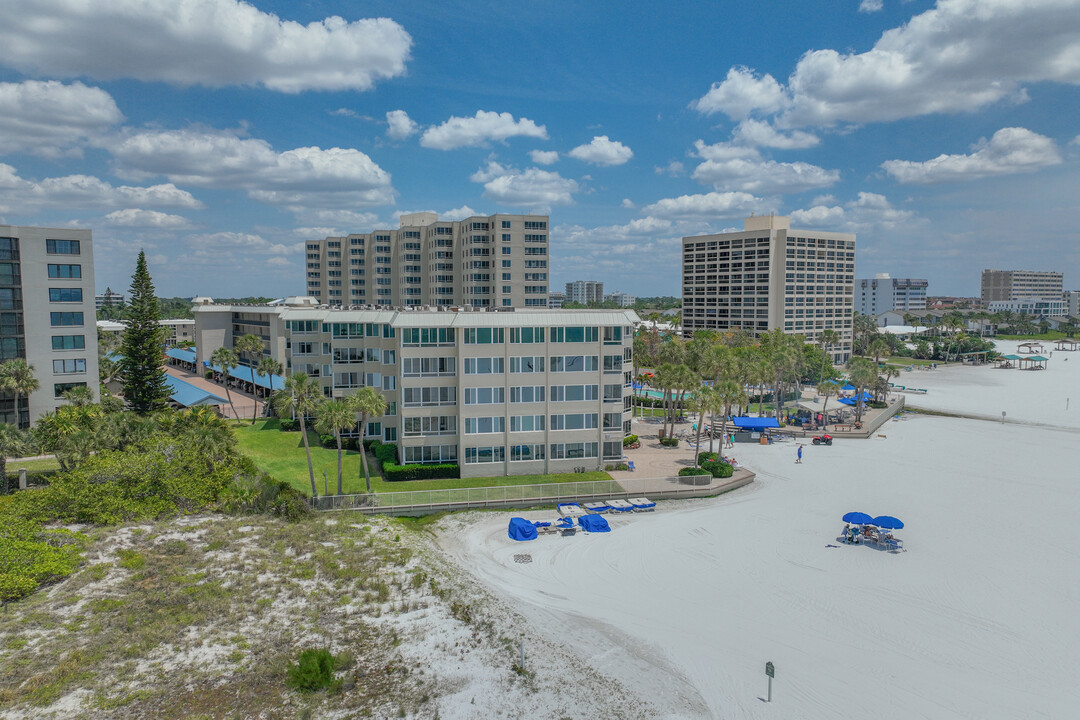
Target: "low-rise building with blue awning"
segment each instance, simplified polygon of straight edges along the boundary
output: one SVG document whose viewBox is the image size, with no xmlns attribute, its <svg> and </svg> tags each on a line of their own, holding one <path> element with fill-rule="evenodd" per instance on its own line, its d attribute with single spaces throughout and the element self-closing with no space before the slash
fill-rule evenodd
<svg viewBox="0 0 1080 720">
<path fill-rule="evenodd" d="M 178 406 L 186 408 L 204 405 L 217 406 L 227 404 L 228 400 L 167 373 L 163 376 L 170 389 L 172 402 Z"/>
</svg>

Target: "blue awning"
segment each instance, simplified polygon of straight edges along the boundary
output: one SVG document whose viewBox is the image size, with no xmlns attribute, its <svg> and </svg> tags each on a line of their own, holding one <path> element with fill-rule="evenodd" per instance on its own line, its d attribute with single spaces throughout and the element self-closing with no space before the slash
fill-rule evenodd
<svg viewBox="0 0 1080 720">
<path fill-rule="evenodd" d="M 194 364 L 196 363 L 196 355 L 195 351 L 178 348 L 168 348 L 165 353 L 167 357 Z"/>
<path fill-rule="evenodd" d="M 216 395 L 172 375 L 165 374 L 165 380 L 171 391 L 171 399 L 178 404 L 188 408 L 200 405 L 219 405 L 228 403 L 227 399 Z"/>
<path fill-rule="evenodd" d="M 272 375 L 268 377 L 265 375 L 260 376 L 256 370 L 253 374 L 251 367 L 246 365 L 241 365 L 229 371 L 230 377 L 251 382 L 254 373 L 254 384 L 259 387 L 268 388 L 273 391 L 282 390 L 285 385 L 285 378 L 278 375 Z M 213 365 L 208 361 L 204 361 L 204 366 L 218 373 L 222 373 L 222 368 L 217 365 Z"/>
<path fill-rule="evenodd" d="M 745 430 L 758 430 L 768 428 L 775 428 L 779 427 L 778 419 L 774 418 L 742 417 L 735 417 L 732 422 L 735 426 Z"/>
</svg>

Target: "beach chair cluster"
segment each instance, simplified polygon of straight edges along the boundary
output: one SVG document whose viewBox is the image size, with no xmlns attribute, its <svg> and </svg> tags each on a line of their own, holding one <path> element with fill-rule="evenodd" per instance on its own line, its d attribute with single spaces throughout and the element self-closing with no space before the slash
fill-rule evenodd
<svg viewBox="0 0 1080 720">
<path fill-rule="evenodd" d="M 563 503 L 558 505 L 559 513 L 565 517 L 576 517 L 587 514 L 646 512 L 655 511 L 656 503 L 644 497 L 639 498 L 619 499 L 590 502 L 582 504 L 576 503 Z"/>
<path fill-rule="evenodd" d="M 871 544 L 891 552 L 904 552 L 903 541 L 893 535 L 892 531 L 904 528 L 904 523 L 895 517 L 889 516 L 871 517 L 864 513 L 852 512 L 844 515 L 842 519 L 845 523 L 841 538 L 847 544 Z"/>
<path fill-rule="evenodd" d="M 611 529 L 601 516 L 607 514 L 646 512 L 655 511 L 656 503 L 644 497 L 625 499 L 616 499 L 605 502 L 573 503 L 563 503 L 558 505 L 559 518 L 553 521 L 538 521 L 530 523 L 520 518 L 511 519 L 510 538 L 517 540 L 533 539 L 529 535 L 552 535 L 571 536 L 576 534 L 579 529 L 588 532 L 607 532 Z M 532 526 L 523 531 L 521 526 L 526 524 Z"/>
</svg>

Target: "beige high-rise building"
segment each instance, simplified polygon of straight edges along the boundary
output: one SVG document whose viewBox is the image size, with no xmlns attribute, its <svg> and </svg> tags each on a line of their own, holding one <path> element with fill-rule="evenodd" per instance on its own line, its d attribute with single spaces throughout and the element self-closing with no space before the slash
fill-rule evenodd
<svg viewBox="0 0 1080 720">
<path fill-rule="evenodd" d="M 1005 301 L 1029 299 L 1061 299 L 1063 292 L 1063 274 L 1059 272 L 1045 271 L 1001 270 L 983 269 L 981 277 L 981 298 L 984 306 L 994 301 Z"/>
<path fill-rule="evenodd" d="M 855 234 L 791 229 L 787 217 L 769 215 L 746 218 L 744 231 L 683 238 L 683 290 L 682 323 L 684 332 L 689 335 L 700 329 L 720 330 L 741 329 L 755 335 L 778 328 L 789 334 L 800 334 L 813 343 L 826 328 L 836 331 L 842 341 L 827 349 L 834 362 L 845 362 L 851 355 L 854 294 Z"/>
<path fill-rule="evenodd" d="M 28 396 L 20 398 L 19 409 L 14 408 L 14 396 L 9 393 L 0 394 L 0 421 L 27 427 L 44 413 L 53 411 L 65 402 L 60 397 L 66 390 L 80 386 L 89 387 L 96 399 L 98 392 L 98 366 L 92 237 L 91 230 L 30 227 L 0 225 L 0 362 L 23 357 L 33 368 L 40 387 Z"/>
<path fill-rule="evenodd" d="M 306 243 L 307 294 L 326 305 L 433 306 L 460 306 L 538 308 L 547 307 L 549 268 L 549 217 L 536 215 L 506 215 L 478 216 L 459 221 L 440 221 L 434 212 L 403 215 L 398 230 L 382 230 Z"/>
</svg>

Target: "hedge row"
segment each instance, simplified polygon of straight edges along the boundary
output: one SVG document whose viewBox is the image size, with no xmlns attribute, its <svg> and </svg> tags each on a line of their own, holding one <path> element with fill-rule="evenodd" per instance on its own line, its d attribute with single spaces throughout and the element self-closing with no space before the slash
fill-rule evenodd
<svg viewBox="0 0 1080 720">
<path fill-rule="evenodd" d="M 700 464 L 701 469 L 705 470 L 711 473 L 714 478 L 728 478 L 732 477 L 734 470 L 730 464 L 719 461 L 707 461 Z"/>
<path fill-rule="evenodd" d="M 385 481 L 392 482 L 415 480 L 455 478 L 460 477 L 460 466 L 455 463 L 429 464 L 419 464 L 397 465 L 391 462 L 383 462 L 382 467 Z"/>
<path fill-rule="evenodd" d="M 639 441 L 639 436 L 632 434 L 625 437 L 623 441 L 624 447 L 627 447 Z"/>
<path fill-rule="evenodd" d="M 702 468 L 696 468 L 688 467 L 679 469 L 678 476 L 699 476 L 701 475 L 708 476 L 712 473 Z"/>
</svg>

